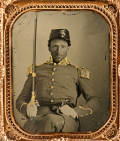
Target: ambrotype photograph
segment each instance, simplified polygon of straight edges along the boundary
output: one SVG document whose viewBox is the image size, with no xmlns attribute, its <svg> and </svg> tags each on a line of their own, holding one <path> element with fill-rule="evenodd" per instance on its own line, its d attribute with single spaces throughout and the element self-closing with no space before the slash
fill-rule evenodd
<svg viewBox="0 0 120 141">
<path fill-rule="evenodd" d="M 18 18 L 14 24 L 12 32 L 12 38 L 13 82 L 13 98 L 14 104 L 13 108 L 15 121 L 22 129 L 28 132 L 35 133 L 74 132 L 89 132 L 96 131 L 104 125 L 109 117 L 110 109 L 110 33 L 109 26 L 104 17 L 93 11 L 84 10 L 86 11 L 31 11 L 25 13 Z"/>
</svg>

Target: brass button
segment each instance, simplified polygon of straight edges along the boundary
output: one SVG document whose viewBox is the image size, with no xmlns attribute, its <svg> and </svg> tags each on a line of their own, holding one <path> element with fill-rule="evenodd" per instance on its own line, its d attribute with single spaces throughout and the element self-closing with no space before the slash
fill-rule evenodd
<svg viewBox="0 0 120 141">
<path fill-rule="evenodd" d="M 50 95 L 52 96 L 53 94 L 51 91 Z"/>
<path fill-rule="evenodd" d="M 56 63 L 53 64 L 56 65 Z"/>
<path fill-rule="evenodd" d="M 51 74 L 54 75 L 54 72 Z"/>
<path fill-rule="evenodd" d="M 53 86 L 51 86 L 51 89 L 53 89 Z"/>
<path fill-rule="evenodd" d="M 53 99 L 50 101 L 53 102 Z"/>
<path fill-rule="evenodd" d="M 83 114 L 82 117 L 84 116 Z"/>
<path fill-rule="evenodd" d="M 52 82 L 54 82 L 54 78 L 53 77 Z"/>
<path fill-rule="evenodd" d="M 88 115 L 87 113 L 86 115 Z"/>
<path fill-rule="evenodd" d="M 57 70 L 55 69 L 57 68 L 53 68 L 53 71 Z"/>
</svg>

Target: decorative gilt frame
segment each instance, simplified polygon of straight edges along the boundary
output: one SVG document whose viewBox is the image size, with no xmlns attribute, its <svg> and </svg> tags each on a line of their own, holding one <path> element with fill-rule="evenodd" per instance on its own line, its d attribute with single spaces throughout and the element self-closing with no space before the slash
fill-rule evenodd
<svg viewBox="0 0 120 141">
<path fill-rule="evenodd" d="M 92 1 L 94 0 L 88 1 L 80 1 L 74 0 L 74 2 L 70 0 L 69 1 L 61 0 L 55 0 L 54 2 L 48 1 L 26 0 L 22 1 L 16 0 L 1 0 L 0 3 L 0 140 L 36 140 L 40 139 L 55 140 L 65 140 L 78 139 L 82 139 L 87 140 L 85 139 L 108 140 L 112 140 L 110 141 L 120 140 L 120 108 L 119 110 L 120 104 L 120 98 L 118 94 L 120 93 L 120 84 L 117 82 L 120 82 L 120 41 L 118 41 L 120 34 L 120 4 L 119 0 L 100 0 Z M 95 11 L 105 18 L 109 25 L 110 31 L 110 41 L 112 45 L 111 56 L 111 62 L 110 60 L 111 66 L 111 83 L 110 81 L 111 89 L 111 107 L 110 116 L 107 122 L 101 128 L 94 132 L 86 133 L 72 133 L 74 134 L 67 133 L 45 134 L 45 133 L 40 135 L 27 133 L 18 126 L 15 121 L 13 116 L 12 107 L 13 100 L 12 99 L 12 80 L 11 53 L 11 35 L 12 27 L 14 23 L 19 16 L 25 12 L 29 11 L 31 10 L 35 11 L 38 10 L 91 10 Z"/>
</svg>

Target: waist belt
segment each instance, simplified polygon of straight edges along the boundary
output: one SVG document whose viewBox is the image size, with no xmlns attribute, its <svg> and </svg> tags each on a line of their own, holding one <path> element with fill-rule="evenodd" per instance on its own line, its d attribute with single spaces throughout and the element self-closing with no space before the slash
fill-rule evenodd
<svg viewBox="0 0 120 141">
<path fill-rule="evenodd" d="M 71 100 L 65 99 L 63 100 L 62 98 L 62 101 L 55 101 L 52 103 L 49 101 L 43 101 L 45 102 L 41 101 L 40 104 L 40 108 L 41 106 L 48 107 L 49 107 L 51 111 L 53 108 L 53 110 L 59 108 L 57 107 L 62 107 L 64 105 L 68 105 L 72 108 L 74 108 L 74 104 L 69 101 Z"/>
<path fill-rule="evenodd" d="M 71 106 L 69 107 L 73 108 L 73 104 L 72 104 L 69 102 L 61 102 L 63 103 L 59 103 L 58 105 L 53 105 L 51 106 L 51 110 L 55 110 L 58 109 L 58 108 L 63 106 L 66 105 Z"/>
</svg>

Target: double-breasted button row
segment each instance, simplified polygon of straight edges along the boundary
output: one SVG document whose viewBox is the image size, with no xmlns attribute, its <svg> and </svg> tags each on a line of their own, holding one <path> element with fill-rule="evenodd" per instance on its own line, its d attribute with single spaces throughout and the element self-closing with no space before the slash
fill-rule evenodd
<svg viewBox="0 0 120 141">
<path fill-rule="evenodd" d="M 51 100 L 50 100 L 52 104 L 53 101 L 52 95 L 53 97 L 53 92 L 52 92 L 54 87 L 53 84 L 53 83 L 55 80 L 54 81 L 54 76 L 56 69 L 55 67 L 51 70 L 53 70 L 52 75 L 52 80 L 51 78 L 52 84 L 50 88 L 51 88 L 50 97 L 51 95 Z M 56 63 L 54 63 L 54 67 L 55 65 L 56 67 Z"/>
</svg>

